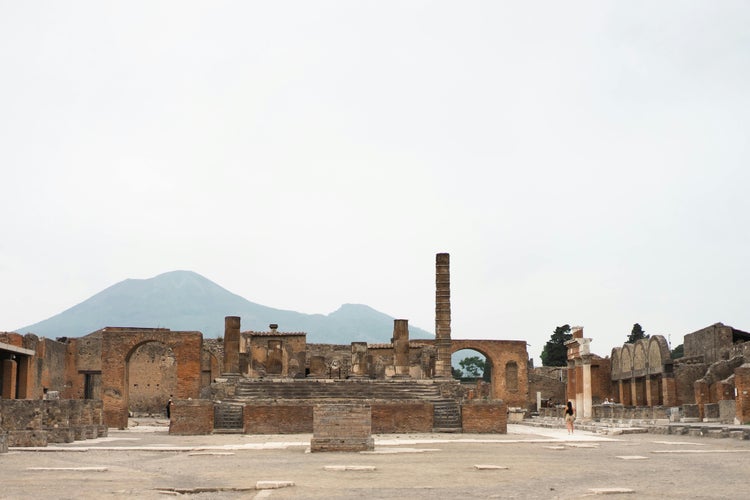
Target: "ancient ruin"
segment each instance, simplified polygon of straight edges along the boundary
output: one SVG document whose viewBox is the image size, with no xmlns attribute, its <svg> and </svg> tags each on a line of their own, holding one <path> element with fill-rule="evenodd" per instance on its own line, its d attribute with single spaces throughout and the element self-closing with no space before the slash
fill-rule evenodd
<svg viewBox="0 0 750 500">
<path fill-rule="evenodd" d="M 436 255 L 436 339 L 409 340 L 408 319 L 395 319 L 391 343 L 376 344 L 355 341 L 347 345 L 307 344 L 305 332 L 282 332 L 275 323 L 266 331 L 241 331 L 241 317 L 226 317 L 224 340 L 204 339 L 200 332 L 185 332 L 159 328 L 107 327 L 79 338 L 48 339 L 12 333 L 0 334 L 1 385 L 2 391 L 0 429 L 13 435 L 12 446 L 30 443 L 31 437 L 17 433 L 22 429 L 35 432 L 34 444 L 102 435 L 108 427 L 125 428 L 131 415 L 164 415 L 166 402 L 171 398 L 171 434 L 244 433 L 312 433 L 325 436 L 326 430 L 315 427 L 328 407 L 367 408 L 369 432 L 505 432 L 509 407 L 523 408 L 528 398 L 528 357 L 525 341 L 451 340 L 451 327 L 449 254 Z M 451 378 L 451 354 L 462 349 L 474 349 L 485 356 L 492 369 L 492 381 L 482 394 Z M 92 409 L 81 418 L 76 411 L 30 411 L 39 417 L 32 421 L 18 416 L 22 411 L 8 409 L 10 404 L 28 409 L 42 405 L 64 405 L 72 400 Z M 47 429 L 73 428 L 59 439 Z M 83 421 L 88 428 L 79 431 Z"/>
<path fill-rule="evenodd" d="M 665 337 L 657 335 L 614 348 L 608 358 L 592 353 L 593 339 L 584 336 L 582 327 L 574 327 L 567 348 L 567 367 L 532 368 L 523 340 L 460 340 L 451 338 L 450 269 L 449 254 L 437 254 L 435 273 L 435 339 L 410 340 L 407 319 L 395 319 L 390 343 L 307 344 L 305 332 L 284 332 L 274 323 L 265 331 L 242 331 L 240 317 L 226 316 L 224 339 L 204 339 L 201 332 L 150 328 L 106 327 L 79 338 L 45 339 L 32 334 L 0 333 L 0 453 L 13 446 L 39 446 L 107 435 L 107 428 L 126 428 L 131 416 L 164 415 L 169 400 L 171 435 L 227 433 L 264 434 L 312 433 L 316 450 L 371 448 L 371 433 L 448 432 L 505 433 L 509 421 L 536 416 L 560 418 L 565 400 L 573 401 L 581 421 L 621 422 L 625 421 L 750 424 L 750 333 L 718 323 L 684 336 L 684 356 L 673 360 Z M 469 348 L 484 355 L 492 376 L 488 384 L 465 385 L 451 377 L 451 354 Z"/>
</svg>

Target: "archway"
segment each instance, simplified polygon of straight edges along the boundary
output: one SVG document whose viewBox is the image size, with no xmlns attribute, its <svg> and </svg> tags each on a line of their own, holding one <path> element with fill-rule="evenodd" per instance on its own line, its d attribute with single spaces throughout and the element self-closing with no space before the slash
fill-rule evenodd
<svg viewBox="0 0 750 500">
<path fill-rule="evenodd" d="M 451 354 L 464 349 L 470 349 L 478 352 L 485 356 L 485 364 L 489 363 L 491 366 L 490 399 L 502 399 L 510 407 L 526 408 L 528 393 L 528 355 L 525 341 L 481 340 L 473 340 L 451 339 Z"/>
<path fill-rule="evenodd" d="M 487 359 L 486 355 L 479 351 L 467 348 L 459 350 L 453 352 L 451 358 L 451 370 L 453 378 L 460 380 L 462 385 L 466 386 L 467 399 L 489 399 L 493 396 L 491 395 L 492 369 L 492 361 Z"/>
<path fill-rule="evenodd" d="M 120 327 L 108 327 L 102 330 L 102 345 L 101 349 L 102 369 L 102 396 L 106 426 L 123 429 L 127 427 L 129 402 L 128 363 L 132 355 L 140 345 L 149 342 L 158 342 L 168 347 L 175 354 L 177 384 L 174 396 L 179 399 L 198 398 L 200 393 L 202 334 L 198 332 L 174 332 L 167 329 L 132 328 Z"/>
<path fill-rule="evenodd" d="M 170 396 L 175 395 L 177 388 L 177 360 L 173 349 L 163 343 L 155 341 L 147 341 L 135 347 L 131 352 L 126 362 L 127 366 L 127 382 L 129 397 L 129 411 L 134 415 L 160 415 L 164 413 L 166 404 Z"/>
</svg>

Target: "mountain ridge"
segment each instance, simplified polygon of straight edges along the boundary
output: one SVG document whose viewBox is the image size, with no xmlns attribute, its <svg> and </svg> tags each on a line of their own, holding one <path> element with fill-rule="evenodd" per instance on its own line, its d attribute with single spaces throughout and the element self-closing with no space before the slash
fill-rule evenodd
<svg viewBox="0 0 750 500">
<path fill-rule="evenodd" d="M 363 304 L 345 303 L 329 314 L 308 314 L 266 306 L 249 301 L 195 272 L 187 270 L 175 270 L 144 279 L 127 278 L 106 288 L 83 301 L 47 319 L 15 330 L 19 333 L 31 333 L 50 338 L 83 336 L 107 326 L 146 327 L 160 327 L 178 331 L 200 331 L 208 338 L 222 336 L 224 332 L 224 316 L 240 316 L 242 330 L 267 331 L 269 323 L 279 324 L 279 330 L 305 332 L 309 343 L 348 343 L 356 341 L 365 341 L 373 343 L 389 342 L 392 335 L 394 318 Z M 410 338 L 435 338 L 430 332 L 410 325 Z"/>
</svg>

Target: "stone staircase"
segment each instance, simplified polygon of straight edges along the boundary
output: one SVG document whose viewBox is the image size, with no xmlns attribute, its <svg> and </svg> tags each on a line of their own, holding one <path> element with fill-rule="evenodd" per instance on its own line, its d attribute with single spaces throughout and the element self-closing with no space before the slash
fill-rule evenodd
<svg viewBox="0 0 750 500">
<path fill-rule="evenodd" d="M 357 400 L 365 399 L 376 400 L 427 400 L 432 401 L 440 398 L 440 391 L 437 385 L 420 381 L 341 380 L 316 380 L 296 379 L 262 380 L 242 379 L 237 382 L 235 393 L 235 399 L 240 400 L 313 400 L 324 399 Z"/>
<path fill-rule="evenodd" d="M 451 399 L 438 399 L 433 402 L 434 406 L 433 423 L 433 432 L 462 432 L 462 426 L 460 408 L 457 402 Z"/>
<path fill-rule="evenodd" d="M 243 405 L 227 403 L 222 403 L 214 406 L 214 433 L 220 434 L 221 433 L 242 433 L 244 425 L 243 418 Z"/>
</svg>

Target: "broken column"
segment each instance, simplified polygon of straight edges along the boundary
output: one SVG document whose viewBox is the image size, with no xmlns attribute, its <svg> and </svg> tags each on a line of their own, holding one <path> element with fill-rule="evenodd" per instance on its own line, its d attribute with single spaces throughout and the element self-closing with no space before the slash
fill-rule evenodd
<svg viewBox="0 0 750 500">
<path fill-rule="evenodd" d="M 450 261 L 448 253 L 440 253 L 436 255 L 436 307 L 435 344 L 437 351 L 437 357 L 435 367 L 435 377 L 449 379 L 452 377 L 451 370 L 451 314 L 450 291 Z"/>
<path fill-rule="evenodd" d="M 224 357 L 223 374 L 240 374 L 239 361 L 239 348 L 240 326 L 240 317 L 232 316 L 226 316 L 225 321 L 224 346 Z"/>
<path fill-rule="evenodd" d="M 395 319 L 394 323 L 393 340 L 392 338 L 394 358 L 395 377 L 409 377 L 409 343 L 408 320 L 400 319 Z"/>
<path fill-rule="evenodd" d="M 350 378 L 364 378 L 368 376 L 367 355 L 368 351 L 367 346 L 367 342 L 351 342 L 351 349 L 352 353 Z"/>
</svg>

